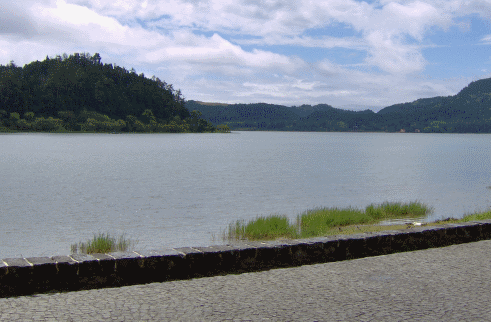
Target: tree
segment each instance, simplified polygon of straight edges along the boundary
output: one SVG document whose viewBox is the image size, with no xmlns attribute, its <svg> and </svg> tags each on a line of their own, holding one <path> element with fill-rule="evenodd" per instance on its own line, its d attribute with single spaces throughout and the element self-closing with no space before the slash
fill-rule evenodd
<svg viewBox="0 0 491 322">
<path fill-rule="evenodd" d="M 32 121 L 34 118 L 35 114 L 32 112 L 28 112 L 24 113 L 24 118 L 28 121 Z"/>
<path fill-rule="evenodd" d="M 223 133 L 230 133 L 230 128 L 226 125 L 218 125 L 216 128 L 216 132 Z"/>
<path fill-rule="evenodd" d="M 150 131 L 163 130 L 188 131 L 192 128 L 206 131 L 210 129 L 209 124 L 199 116 L 194 115 L 195 120 L 191 122 L 189 110 L 185 106 L 185 100 L 181 90 L 174 90 L 173 86 L 156 77 L 146 78 L 143 73 L 137 74 L 134 68 L 128 69 L 111 64 L 102 64 L 100 54 L 77 53 L 70 55 L 65 53 L 51 58 L 47 56 L 45 60 L 32 62 L 20 68 L 12 61 L 5 66 L 0 65 L 0 110 L 5 110 L 5 115 L 0 117 L 0 121 L 13 127 L 23 116 L 22 129 L 31 124 L 35 130 L 52 129 L 51 123 L 61 122 L 63 129 L 78 130 L 81 124 L 86 124 L 85 128 L 105 130 L 119 127 L 115 124 L 125 124 L 121 130 L 136 131 Z M 10 119 L 10 113 L 19 113 L 19 119 Z M 126 118 L 133 115 L 139 116 L 137 120 Z M 175 125 L 166 127 L 158 125 L 169 125 L 172 121 Z M 195 121 L 194 128 L 188 125 Z"/>
<path fill-rule="evenodd" d="M 142 122 L 146 123 L 144 124 L 148 124 L 151 122 L 156 122 L 156 118 L 153 113 L 152 110 L 148 109 L 146 109 L 142 114 L 141 118 L 140 118 Z"/>
</svg>

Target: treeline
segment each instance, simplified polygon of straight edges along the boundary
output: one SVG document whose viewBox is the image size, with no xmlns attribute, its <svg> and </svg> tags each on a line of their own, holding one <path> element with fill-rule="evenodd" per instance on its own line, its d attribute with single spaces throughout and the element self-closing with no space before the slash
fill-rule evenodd
<svg viewBox="0 0 491 322">
<path fill-rule="evenodd" d="M 0 64 L 0 129 L 16 131 L 80 131 L 103 132 L 205 132 L 228 131 L 226 126 L 216 126 L 202 118 L 199 111 L 190 112 L 186 107 L 184 98 L 180 90 L 176 90 L 170 85 L 156 77 L 147 78 L 143 73 L 137 74 L 134 69 L 129 70 L 113 64 L 102 64 L 100 54 L 75 53 L 69 56 L 67 54 L 29 63 L 22 67 L 17 66 L 12 62 L 5 66 Z"/>
<path fill-rule="evenodd" d="M 491 79 L 483 79 L 470 84 L 455 96 L 420 99 L 411 103 L 398 104 L 384 108 L 377 113 L 370 110 L 360 111 L 351 111 L 337 108 L 324 104 L 295 106 L 291 107 L 261 103 L 253 104 L 216 104 L 193 101 L 186 101 L 187 108 L 203 112 L 203 117 L 215 124 L 226 124 L 233 130 L 268 130 L 291 131 L 354 131 L 403 132 L 452 133 L 491 133 Z"/>
</svg>

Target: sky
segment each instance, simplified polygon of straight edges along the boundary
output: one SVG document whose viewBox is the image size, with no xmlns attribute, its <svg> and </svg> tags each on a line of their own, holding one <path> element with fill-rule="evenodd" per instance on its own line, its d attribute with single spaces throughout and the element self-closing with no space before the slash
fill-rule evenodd
<svg viewBox="0 0 491 322">
<path fill-rule="evenodd" d="M 369 108 L 376 111 L 383 107 L 427 97 L 454 95 L 472 81 L 491 77 L 491 0 L 423 0 L 417 1 L 293 0 L 38 0 L 0 0 L 0 64 L 5 65 L 12 61 L 19 66 L 65 53 L 100 53 L 103 63 L 113 63 L 149 77 L 154 75 L 181 90 L 187 100 L 229 103 L 254 103 L 261 102 L 286 105 L 323 104 L 354 110 Z"/>
</svg>

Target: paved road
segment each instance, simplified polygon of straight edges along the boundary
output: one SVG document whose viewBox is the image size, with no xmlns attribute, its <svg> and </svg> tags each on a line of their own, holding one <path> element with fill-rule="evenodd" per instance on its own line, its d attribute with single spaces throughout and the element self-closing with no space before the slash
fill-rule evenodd
<svg viewBox="0 0 491 322">
<path fill-rule="evenodd" d="M 0 299 L 0 321 L 7 321 L 177 321 L 405 321 L 491 321 L 491 240 L 434 249 L 353 260 L 252 273 L 106 289 Z"/>
</svg>

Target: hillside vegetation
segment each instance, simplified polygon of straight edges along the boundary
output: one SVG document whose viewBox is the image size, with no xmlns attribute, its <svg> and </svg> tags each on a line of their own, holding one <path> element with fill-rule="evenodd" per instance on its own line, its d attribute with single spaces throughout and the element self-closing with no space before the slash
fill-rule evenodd
<svg viewBox="0 0 491 322">
<path fill-rule="evenodd" d="M 137 74 L 134 69 L 130 70 L 113 64 L 102 64 L 100 54 L 76 53 L 72 55 L 57 56 L 40 61 L 31 62 L 23 67 L 18 67 L 12 62 L 6 66 L 0 65 L 0 130 L 7 131 L 80 131 L 103 132 L 205 132 L 226 131 L 227 127 L 217 127 L 202 118 L 200 112 L 195 111 L 191 112 L 186 108 L 184 99 L 180 90 L 175 90 L 172 85 L 155 77 L 147 78 L 143 73 Z"/>
<path fill-rule="evenodd" d="M 491 133 L 491 79 L 483 79 L 471 83 L 457 94 L 453 96 L 419 99 L 413 102 L 398 104 L 383 108 L 377 113 L 370 110 L 360 111 L 351 111 L 337 108 L 324 104 L 295 106 L 291 107 L 261 103 L 251 104 L 233 104 L 205 103 L 189 100 L 185 104 L 188 109 L 200 111 L 203 117 L 215 124 L 226 124 L 233 130 L 270 130 L 293 131 L 373 131 L 396 132 L 403 130 L 407 132 L 474 133 Z"/>
<path fill-rule="evenodd" d="M 326 104 L 294 106 L 290 107 L 265 103 L 243 104 L 209 103 L 185 100 L 180 90 L 154 76 L 148 78 L 143 74 L 112 64 L 102 64 L 100 54 L 75 53 L 33 62 L 21 67 L 14 64 L 0 65 L 0 131 L 62 131 L 105 132 L 227 132 L 231 129 L 236 130 L 326 131 L 440 132 L 445 133 L 491 133 L 491 79 L 483 79 L 471 83 L 454 96 L 419 99 L 415 101 L 386 107 L 376 113 L 370 110 L 352 111 L 336 108 Z"/>
</svg>

